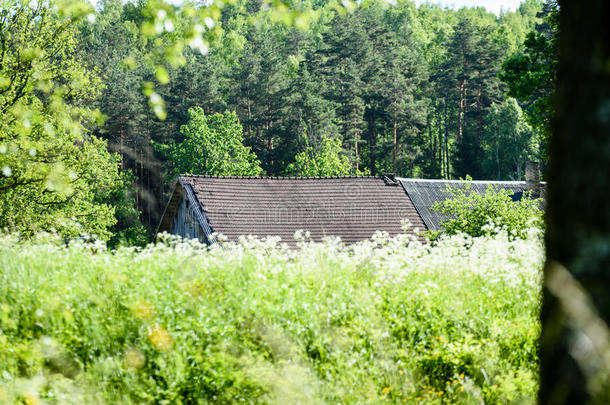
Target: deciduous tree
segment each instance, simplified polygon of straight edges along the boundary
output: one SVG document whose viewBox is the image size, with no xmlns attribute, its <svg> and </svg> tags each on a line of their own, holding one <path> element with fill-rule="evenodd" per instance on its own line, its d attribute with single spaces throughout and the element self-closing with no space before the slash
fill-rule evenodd
<svg viewBox="0 0 610 405">
<path fill-rule="evenodd" d="M 308 146 L 305 151 L 300 153 L 295 156 L 295 163 L 290 164 L 287 169 L 287 174 L 307 177 L 344 176 L 350 174 L 351 166 L 348 158 L 343 152 L 340 140 L 336 138 L 325 136 L 322 141 L 319 152 Z"/>
<path fill-rule="evenodd" d="M 262 173 L 260 162 L 250 148 L 243 145 L 243 129 L 235 112 L 215 113 L 211 115 L 206 115 L 201 107 L 194 107 L 189 110 L 189 120 L 187 124 L 181 127 L 180 131 L 184 138 L 181 143 L 172 142 L 167 145 L 155 144 L 156 148 L 172 162 L 173 166 L 172 172 L 174 175 L 187 173 L 192 174 L 225 175 L 245 175 L 256 176 Z"/>
<path fill-rule="evenodd" d="M 75 54 L 77 26 L 92 9 L 90 5 L 83 3 L 68 3 L 58 10 L 54 1 L 39 0 L 35 2 L 20 0 L 8 0 L 3 3 L 0 12 L 0 41 L 2 49 L 0 56 L 0 165 L 2 172 L 0 179 L 0 226 L 27 236 L 39 230 L 56 231 L 65 236 L 75 236 L 85 233 L 94 234 L 103 239 L 109 238 L 108 227 L 116 222 L 112 205 L 99 199 L 104 192 L 114 188 L 119 180 L 118 159 L 107 151 L 105 142 L 91 135 L 87 128 L 100 118 L 100 113 L 82 105 L 95 95 L 100 85 L 99 80 L 84 68 Z"/>
</svg>

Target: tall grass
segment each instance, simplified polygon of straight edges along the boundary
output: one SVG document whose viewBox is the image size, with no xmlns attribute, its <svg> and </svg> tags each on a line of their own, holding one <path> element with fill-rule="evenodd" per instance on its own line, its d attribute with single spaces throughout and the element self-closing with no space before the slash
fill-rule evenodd
<svg viewBox="0 0 610 405">
<path fill-rule="evenodd" d="M 534 403 L 538 380 L 537 342 L 542 254 L 540 238 L 532 233 L 528 239 L 509 241 L 506 235 L 475 239 L 459 236 L 443 239 L 434 246 L 423 245 L 408 236 L 390 238 L 380 233 L 370 241 L 347 247 L 332 238 L 320 245 L 300 239 L 299 249 L 290 249 L 274 240 L 243 239 L 240 243 L 207 248 L 194 242 L 180 242 L 174 239 L 141 250 L 123 248 L 110 253 L 101 246 L 74 244 L 67 247 L 51 239 L 23 242 L 11 237 L 0 237 L 0 403 L 191 403 L 266 403 L 289 404 L 386 403 Z"/>
</svg>

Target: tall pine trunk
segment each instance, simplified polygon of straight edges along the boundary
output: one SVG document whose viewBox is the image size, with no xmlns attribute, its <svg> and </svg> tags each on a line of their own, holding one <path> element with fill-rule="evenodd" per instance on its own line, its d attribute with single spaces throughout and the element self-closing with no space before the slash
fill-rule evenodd
<svg viewBox="0 0 610 405">
<path fill-rule="evenodd" d="M 465 78 L 460 82 L 459 95 L 459 100 L 458 123 L 458 127 L 457 142 L 460 143 L 462 139 L 463 131 L 463 125 L 464 117 L 466 109 L 466 88 L 467 82 Z"/>
<path fill-rule="evenodd" d="M 374 176 L 376 175 L 376 162 L 375 158 L 376 150 L 376 137 L 375 118 L 373 113 L 370 113 L 368 119 L 368 133 L 369 137 L 370 167 L 371 175 Z"/>
<path fill-rule="evenodd" d="M 482 93 L 482 85 L 480 82 L 477 89 L 477 126 L 476 137 L 477 145 L 480 145 L 482 138 L 483 129 L 484 125 L 483 116 Z"/>
<path fill-rule="evenodd" d="M 252 118 L 251 103 L 250 91 L 248 88 L 247 93 L 247 110 L 248 122 L 247 127 L 248 139 L 251 143 L 252 141 L 252 133 L 251 122 Z"/>
<path fill-rule="evenodd" d="M 356 124 L 357 123 L 353 122 L 354 134 L 354 139 L 355 161 L 355 169 L 357 173 L 359 170 L 359 132 Z M 355 121 L 357 112 L 357 108 L 355 105 L 353 108 L 353 113 L 354 121 Z"/>
<path fill-rule="evenodd" d="M 397 147 L 397 122 L 396 111 L 394 111 L 393 124 L 393 151 L 392 168 L 393 172 L 396 172 L 396 167 Z"/>
<path fill-rule="evenodd" d="M 442 144 L 443 146 L 442 137 L 442 128 L 443 130 L 442 121 L 442 117 L 440 108 L 439 106 L 437 117 L 438 132 L 437 137 L 437 147 L 438 151 L 437 164 L 439 164 L 440 170 L 440 176 L 443 177 L 443 170 L 444 166 L 443 161 Z"/>
<path fill-rule="evenodd" d="M 539 400 L 540 404 L 610 404 L 610 342 L 608 328 L 610 320 L 610 199 L 607 194 L 610 187 L 610 72 L 608 68 L 610 59 L 610 3 L 606 0 L 592 0 L 585 2 L 562 0 L 560 4 L 560 55 L 553 132 L 549 145 L 548 192 L 545 281 L 542 312 L 541 361 L 541 386 Z"/>
<path fill-rule="evenodd" d="M 495 144 L 495 156 L 497 168 L 497 180 L 501 180 L 501 172 L 499 154 L 499 135 L 497 130 L 496 129 Z M 520 175 L 519 178 L 520 180 Z"/>
<path fill-rule="evenodd" d="M 153 162 L 152 163 L 151 144 L 150 127 L 148 117 L 146 120 L 146 190 L 149 196 L 154 196 L 151 187 L 151 174 Z M 150 198 L 145 207 L 145 218 L 142 218 L 146 224 L 152 224 L 153 220 L 152 217 L 151 212 L 153 212 L 154 202 Z"/>
<path fill-rule="evenodd" d="M 120 167 L 121 171 L 124 170 L 125 165 L 124 160 L 124 155 L 123 146 L 124 134 L 123 117 L 121 114 L 120 119 L 120 138 L 119 149 L 120 161 Z"/>
<path fill-rule="evenodd" d="M 444 143 L 443 148 L 444 146 L 445 169 L 445 178 L 448 179 L 450 178 L 449 160 L 448 139 L 448 108 L 447 103 L 445 98 L 444 101 Z"/>
</svg>

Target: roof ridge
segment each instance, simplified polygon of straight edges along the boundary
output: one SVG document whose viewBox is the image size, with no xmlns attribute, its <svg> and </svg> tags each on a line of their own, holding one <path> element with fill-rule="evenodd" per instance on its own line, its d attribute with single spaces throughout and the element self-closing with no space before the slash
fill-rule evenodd
<svg viewBox="0 0 610 405">
<path fill-rule="evenodd" d="M 179 174 L 178 177 L 207 178 L 229 179 L 233 179 L 288 180 L 318 180 L 341 179 L 383 179 L 383 175 L 375 176 L 358 176 L 354 175 L 338 176 L 253 176 L 225 175 L 210 175 L 190 174 Z M 398 177 L 395 178 L 400 181 L 408 181 L 426 183 L 463 183 L 468 180 L 452 179 L 432 179 L 412 178 Z M 517 181 L 511 180 L 469 180 L 473 184 L 503 184 L 522 185 L 527 182 L 524 180 Z M 540 181 L 541 184 L 546 185 L 547 181 Z"/>
<path fill-rule="evenodd" d="M 229 179 L 263 179 L 286 180 L 313 180 L 336 179 L 382 179 L 378 176 L 309 176 L 304 177 L 298 176 L 245 176 L 229 175 L 225 176 L 221 175 L 210 175 L 188 174 L 179 174 L 178 177 L 210 178 Z"/>
<path fill-rule="evenodd" d="M 413 178 L 409 178 L 397 177 L 398 180 L 403 181 L 409 181 L 427 183 L 463 183 L 469 180 L 449 179 L 431 179 Z M 524 184 L 527 182 L 524 180 L 517 181 L 511 180 L 470 180 L 471 183 L 476 184 Z M 541 184 L 546 184 L 546 181 L 541 181 Z"/>
</svg>

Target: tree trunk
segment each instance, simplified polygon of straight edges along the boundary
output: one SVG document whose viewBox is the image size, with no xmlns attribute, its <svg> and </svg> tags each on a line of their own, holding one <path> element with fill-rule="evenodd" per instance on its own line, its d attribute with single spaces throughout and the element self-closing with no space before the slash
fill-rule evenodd
<svg viewBox="0 0 610 405">
<path fill-rule="evenodd" d="M 142 193 L 142 197 L 140 202 L 140 206 L 138 208 L 141 213 L 145 203 L 144 198 L 145 196 L 143 184 L 144 184 L 144 165 L 143 148 L 141 144 L 140 149 L 140 166 L 139 175 L 137 181 L 138 188 L 137 192 Z"/>
<path fill-rule="evenodd" d="M 271 108 L 270 104 L 267 104 L 267 112 L 266 129 L 268 130 L 271 128 L 272 124 L 272 117 Z"/>
<path fill-rule="evenodd" d="M 448 179 L 450 178 L 449 160 L 448 141 L 448 109 L 446 99 L 444 101 L 444 112 L 445 116 L 444 123 L 445 123 L 444 128 L 445 128 L 444 135 L 444 145 L 445 165 L 445 178 Z"/>
<path fill-rule="evenodd" d="M 151 147 L 150 126 L 149 125 L 148 114 L 147 112 L 146 127 L 146 187 L 146 191 L 149 192 L 149 197 L 154 195 L 151 188 L 151 173 L 153 164 L 152 160 Z M 156 202 L 149 198 L 145 206 L 146 217 L 145 222 L 147 224 L 152 224 L 153 220 L 151 213 L 153 212 L 153 208 Z"/>
<path fill-rule="evenodd" d="M 459 97 L 459 101 L 458 124 L 458 129 L 457 142 L 460 143 L 462 139 L 463 131 L 463 120 L 466 108 L 466 86 L 467 82 L 465 78 L 460 82 Z"/>
<path fill-rule="evenodd" d="M 436 133 L 432 127 L 432 115 L 428 114 L 427 118 L 428 134 L 430 145 L 429 145 L 431 153 L 430 153 L 432 161 L 432 169 L 435 177 L 437 174 L 437 168 L 438 168 L 436 159 L 437 155 L 436 138 Z"/>
<path fill-rule="evenodd" d="M 247 129 L 249 142 L 252 142 L 251 120 L 252 115 L 251 110 L 251 104 L 250 91 L 248 88 L 247 93 L 247 102 L 248 120 Z"/>
<path fill-rule="evenodd" d="M 355 162 L 355 169 L 357 173 L 359 170 L 359 132 L 357 128 L 357 126 L 355 122 L 357 112 L 357 108 L 355 105 L 353 108 L 353 118 L 352 123 L 354 132 L 353 137 L 354 135 L 354 140 Z"/>
<path fill-rule="evenodd" d="M 121 172 L 124 168 L 124 164 L 123 145 L 124 134 L 123 127 L 123 116 L 121 116 L 120 119 L 120 138 L 119 153 L 121 161 L 120 166 Z"/>
<path fill-rule="evenodd" d="M 440 110 L 439 110 L 437 118 L 438 131 L 437 138 L 437 164 L 440 164 L 440 174 L 442 177 L 443 173 L 443 165 L 442 144 L 442 123 Z"/>
<path fill-rule="evenodd" d="M 610 136 L 610 73 L 608 62 L 610 58 L 610 3 L 606 0 L 594 0 L 582 2 L 564 0 L 560 2 L 560 55 L 553 132 L 549 145 L 548 192 L 545 281 L 542 312 L 541 361 L 541 385 L 539 400 L 540 404 L 610 404 L 610 349 L 608 326 L 610 319 L 610 199 L 607 194 L 610 189 Z"/>
<path fill-rule="evenodd" d="M 477 130 L 476 137 L 477 145 L 480 145 L 482 139 L 483 125 L 484 127 L 483 117 L 482 94 L 482 84 L 479 84 L 477 91 Z"/>
<path fill-rule="evenodd" d="M 369 141 L 370 163 L 370 167 L 371 175 L 374 176 L 376 175 L 376 163 L 375 159 L 376 147 L 376 137 L 375 118 L 373 114 L 371 113 L 368 118 L 368 129 Z"/>
<path fill-rule="evenodd" d="M 396 172 L 396 166 L 397 146 L 397 123 L 396 112 L 394 112 L 393 127 L 393 154 L 392 167 L 393 172 Z"/>
<path fill-rule="evenodd" d="M 501 171 L 500 167 L 499 150 L 499 135 L 497 130 L 496 129 L 495 139 L 496 137 L 495 148 L 495 153 L 497 168 L 497 180 L 501 180 Z"/>
</svg>

